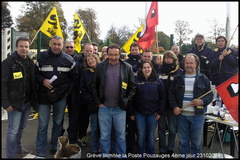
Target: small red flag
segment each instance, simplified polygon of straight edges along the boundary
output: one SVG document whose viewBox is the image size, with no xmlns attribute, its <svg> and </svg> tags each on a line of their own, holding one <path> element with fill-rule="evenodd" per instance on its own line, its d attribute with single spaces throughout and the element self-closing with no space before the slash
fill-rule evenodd
<svg viewBox="0 0 240 160">
<path fill-rule="evenodd" d="M 239 88 L 238 74 L 235 75 L 229 79 L 217 86 L 216 85 L 216 89 L 222 100 L 229 112 L 234 119 L 234 120 L 238 122 L 238 108 L 239 110 L 238 101 L 238 94 Z"/>
<path fill-rule="evenodd" d="M 154 40 L 155 28 L 156 25 L 158 25 L 158 2 L 152 2 L 148 13 L 144 27 L 141 33 L 138 41 L 138 45 L 144 50 L 148 48 L 150 48 Z"/>
</svg>

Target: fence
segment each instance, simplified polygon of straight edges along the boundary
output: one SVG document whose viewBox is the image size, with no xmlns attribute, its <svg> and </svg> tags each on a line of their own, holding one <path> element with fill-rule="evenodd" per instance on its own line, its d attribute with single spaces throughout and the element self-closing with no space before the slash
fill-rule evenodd
<svg viewBox="0 0 240 160">
<path fill-rule="evenodd" d="M 1 37 L 2 43 L 1 47 L 2 51 L 1 59 L 2 61 L 8 57 L 15 49 L 16 40 L 21 37 L 28 37 L 29 39 L 29 33 L 23 32 L 19 32 L 15 30 L 12 28 L 2 28 L 2 33 Z M 43 51 L 47 49 L 40 49 L 43 48 L 47 48 L 48 46 L 48 42 L 49 38 L 45 36 L 42 36 L 40 32 L 38 35 L 38 39 L 29 47 L 34 47 L 38 49 L 30 49 L 29 52 L 29 56 L 34 60 L 36 60 L 38 53 Z M 5 110 L 1 107 L 2 115 L 2 120 L 8 119 L 7 118 L 7 111 Z M 42 41 L 43 43 L 40 42 Z"/>
</svg>

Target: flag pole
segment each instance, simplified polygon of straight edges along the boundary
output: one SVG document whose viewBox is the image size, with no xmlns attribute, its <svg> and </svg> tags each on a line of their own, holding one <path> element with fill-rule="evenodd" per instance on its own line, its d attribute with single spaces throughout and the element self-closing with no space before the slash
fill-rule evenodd
<svg viewBox="0 0 240 160">
<path fill-rule="evenodd" d="M 235 33 L 239 25 L 240 24 L 238 24 L 234 32 L 229 41 L 227 45 L 227 47 L 229 47 L 231 40 L 232 40 Z"/>
<path fill-rule="evenodd" d="M 32 40 L 30 45 L 31 45 L 36 37 L 40 30 L 38 30 L 33 39 L 34 40 Z"/>
<path fill-rule="evenodd" d="M 205 96 L 214 90 L 216 88 L 214 88 L 210 90 L 204 94 L 197 98 L 198 99 L 199 99 Z M 190 103 L 186 105 L 181 109 L 184 109 L 192 104 Z"/>
<path fill-rule="evenodd" d="M 86 34 L 90 43 L 92 43 L 89 36 L 87 32 L 86 33 Z"/>
<path fill-rule="evenodd" d="M 158 41 L 158 37 L 157 24 L 156 26 L 156 44 L 157 50 L 157 54 L 159 54 Z"/>
</svg>

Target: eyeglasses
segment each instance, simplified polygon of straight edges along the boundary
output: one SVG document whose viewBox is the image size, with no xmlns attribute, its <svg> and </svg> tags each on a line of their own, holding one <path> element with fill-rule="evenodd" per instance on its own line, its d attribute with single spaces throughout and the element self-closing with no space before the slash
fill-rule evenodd
<svg viewBox="0 0 240 160">
<path fill-rule="evenodd" d="M 112 57 L 115 56 L 113 57 L 121 56 L 118 54 L 108 54 L 108 56 Z"/>
<path fill-rule="evenodd" d="M 71 46 L 67 46 L 64 48 L 74 48 Z"/>
</svg>

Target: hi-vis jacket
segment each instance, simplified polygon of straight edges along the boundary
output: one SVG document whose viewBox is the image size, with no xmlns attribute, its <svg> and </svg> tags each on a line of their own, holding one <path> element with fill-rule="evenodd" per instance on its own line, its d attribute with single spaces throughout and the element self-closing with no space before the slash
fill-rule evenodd
<svg viewBox="0 0 240 160">
<path fill-rule="evenodd" d="M 49 93 L 49 89 L 44 86 L 43 83 L 44 79 L 51 79 L 54 75 L 58 76 L 56 80 L 52 82 L 52 85 L 54 90 L 58 95 L 58 97 L 56 101 L 60 101 L 68 92 L 68 94 L 72 92 L 74 85 L 74 83 L 78 73 L 74 59 L 69 55 L 63 52 L 59 53 L 61 54 L 56 54 L 52 53 L 51 49 L 46 50 L 48 51 L 41 52 L 39 57 L 37 60 L 35 71 L 36 75 L 36 79 L 39 85 L 38 88 L 39 104 L 51 104 L 52 100 L 51 98 L 53 98 L 47 93 Z"/>
</svg>

